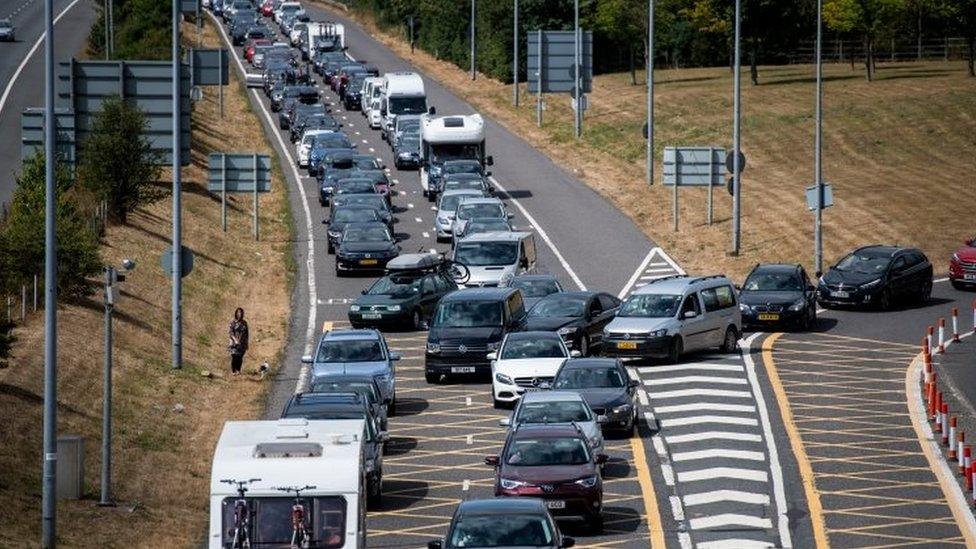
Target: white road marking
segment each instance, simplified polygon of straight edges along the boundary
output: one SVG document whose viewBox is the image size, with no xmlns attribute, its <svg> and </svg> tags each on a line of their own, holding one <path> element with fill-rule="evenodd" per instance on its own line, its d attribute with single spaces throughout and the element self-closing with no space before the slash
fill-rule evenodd
<svg viewBox="0 0 976 549">
<path fill-rule="evenodd" d="M 685 516 L 684 511 L 681 500 L 678 496 L 669 496 L 670 505 L 675 521 L 681 522 L 685 520 Z"/>
<path fill-rule="evenodd" d="M 655 393 L 649 395 L 652 400 L 656 400 L 672 398 L 682 398 L 696 396 L 708 396 L 734 398 L 752 398 L 752 393 L 748 391 L 722 390 L 720 389 L 706 389 L 693 388 Z M 645 380 L 645 385 L 653 385 L 656 383 Z"/>
<path fill-rule="evenodd" d="M 415 217 L 415 221 L 419 223 L 421 223 L 423 222 L 422 218 L 418 217 Z"/>
<path fill-rule="evenodd" d="M 663 458 L 667 457 L 667 451 L 664 445 L 663 439 L 659 436 L 652 436 L 652 443 L 658 456 Z"/>
<path fill-rule="evenodd" d="M 762 437 L 757 434 L 743 433 L 723 431 L 710 431 L 706 432 L 665 436 L 666 443 L 673 445 L 684 443 L 691 443 L 709 440 L 725 440 L 745 442 L 754 442 L 758 443 L 762 442 Z"/>
<path fill-rule="evenodd" d="M 472 401 L 471 397 L 465 397 L 465 404 L 466 406 L 470 406 L 472 405 Z"/>
<path fill-rule="evenodd" d="M 644 367 L 638 367 L 637 369 L 640 373 L 651 374 L 679 371 L 699 370 L 718 371 L 729 371 L 740 372 L 744 371 L 743 365 L 739 363 L 731 363 L 727 364 L 719 363 L 684 363 L 684 364 Z"/>
<path fill-rule="evenodd" d="M 412 203 L 408 203 L 407 205 L 408 209 L 412 209 L 414 208 L 414 204 Z"/>
<path fill-rule="evenodd" d="M 762 505 L 768 505 L 770 500 L 768 495 L 760 493 L 756 493 L 733 490 L 717 490 L 715 491 L 684 495 L 683 502 L 686 507 L 722 502 L 731 502 Z"/>
<path fill-rule="evenodd" d="M 760 529 L 768 529 L 772 527 L 771 519 L 740 514 L 729 513 L 718 515 L 689 519 L 689 527 L 694 530 L 709 529 L 730 526 L 736 526 Z M 743 547 L 737 544 L 730 544 L 728 539 L 724 541 L 723 547 Z M 763 543 L 763 547 L 769 547 L 769 543 L 759 542 L 756 543 Z"/>
<path fill-rule="evenodd" d="M 470 483 L 469 479 L 464 479 L 462 483 L 462 491 L 468 491 L 470 488 Z"/>
<path fill-rule="evenodd" d="M 425 238 L 430 238 L 430 234 L 429 233 L 425 231 L 426 232 L 422 232 L 422 237 Z"/>
<path fill-rule="evenodd" d="M 695 402 L 679 405 L 663 406 L 655 407 L 655 412 L 661 414 L 706 411 L 719 412 L 717 411 L 755 413 L 755 406 L 750 404 L 731 404 L 711 402 Z"/>
<path fill-rule="evenodd" d="M 678 532 L 678 536 L 679 546 L 683 549 L 693 549 L 693 546 L 690 534 L 687 532 Z"/>
<path fill-rule="evenodd" d="M 473 435 L 469 434 L 466 438 L 466 444 L 468 445 L 472 445 L 473 443 Z"/>
<path fill-rule="evenodd" d="M 363 144 L 367 144 L 369 142 L 366 139 L 362 139 L 361 141 Z"/>
<path fill-rule="evenodd" d="M 645 257 L 618 295 L 618 298 L 623 298 L 634 284 L 654 255 L 657 248 L 652 248 Z"/>
<path fill-rule="evenodd" d="M 661 464 L 660 468 L 662 476 L 664 479 L 667 486 L 674 486 L 675 482 L 674 472 L 672 467 L 668 464 Z"/>
<path fill-rule="evenodd" d="M 725 539 L 721 540 L 698 543 L 697 549 L 728 549 L 733 547 L 737 549 L 766 549 L 775 547 L 773 544 L 763 541 L 748 539 Z"/>
<path fill-rule="evenodd" d="M 680 472 L 678 472 L 677 477 L 680 482 L 693 482 L 720 479 L 732 479 L 759 482 L 768 482 L 768 472 L 764 470 L 758 470 L 729 467 L 714 467 L 709 468 Z"/>
<path fill-rule="evenodd" d="M 647 394 L 643 389 L 638 389 L 637 393 L 639 401 L 642 407 L 645 407 L 649 405 Z"/>
<path fill-rule="evenodd" d="M 369 152 L 374 153 L 375 153 L 375 149 L 373 147 L 369 147 Z"/>
<path fill-rule="evenodd" d="M 758 426 L 758 420 L 750 417 L 739 417 L 711 415 L 705 415 L 701 416 L 689 416 L 670 419 L 660 419 L 662 427 L 675 427 L 691 425 L 710 424 L 736 425 L 747 426 Z"/>
<path fill-rule="evenodd" d="M 671 457 L 673 462 L 692 461 L 702 459 L 720 458 L 723 459 L 739 459 L 753 461 L 765 461 L 765 457 L 764 452 L 716 448 L 704 450 L 673 453 Z"/>
<path fill-rule="evenodd" d="M 671 378 L 657 379 L 648 382 L 648 384 L 652 384 L 656 386 L 667 385 L 685 385 L 695 383 L 722 384 L 739 385 L 748 385 L 747 379 L 727 377 L 705 376 L 684 376 Z"/>
</svg>

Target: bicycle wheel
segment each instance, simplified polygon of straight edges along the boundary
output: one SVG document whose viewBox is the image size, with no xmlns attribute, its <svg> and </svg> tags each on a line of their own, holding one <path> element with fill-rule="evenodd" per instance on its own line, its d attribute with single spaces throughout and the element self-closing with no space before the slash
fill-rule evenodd
<svg viewBox="0 0 976 549">
<path fill-rule="evenodd" d="M 451 261 L 447 267 L 448 275 L 459 285 L 464 285 L 470 278 L 470 269 L 465 264 L 455 261 Z"/>
</svg>

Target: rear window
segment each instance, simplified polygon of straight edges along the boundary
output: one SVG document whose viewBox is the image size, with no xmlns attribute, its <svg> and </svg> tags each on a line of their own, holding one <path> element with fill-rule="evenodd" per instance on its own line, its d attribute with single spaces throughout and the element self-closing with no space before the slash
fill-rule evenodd
<svg viewBox="0 0 976 549">
<path fill-rule="evenodd" d="M 293 533 L 292 518 L 292 507 L 295 499 L 289 495 L 279 497 L 246 497 L 253 517 L 252 543 L 256 546 L 277 546 L 286 547 L 290 545 Z M 345 544 L 346 499 L 340 496 L 317 496 L 315 497 L 301 497 L 300 501 L 306 510 L 306 520 L 311 532 L 312 537 L 317 543 L 316 547 L 327 548 L 340 548 Z M 222 505 L 223 522 L 222 535 L 223 546 L 228 547 L 233 545 L 235 508 L 236 496 L 224 498 Z"/>
</svg>

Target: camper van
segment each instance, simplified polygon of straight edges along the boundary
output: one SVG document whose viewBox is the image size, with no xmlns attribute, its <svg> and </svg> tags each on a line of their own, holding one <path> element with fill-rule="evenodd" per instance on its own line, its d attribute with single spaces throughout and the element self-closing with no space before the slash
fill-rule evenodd
<svg viewBox="0 0 976 549">
<path fill-rule="evenodd" d="M 328 549 L 365 548 L 365 481 L 364 444 L 365 424 L 363 420 L 312 420 L 293 418 L 274 421 L 229 421 L 225 423 L 214 454 L 211 473 L 209 549 L 225 549 L 233 547 L 246 535 L 249 547 L 287 547 L 292 541 L 295 530 L 293 520 L 296 507 L 300 508 L 308 538 L 316 541 L 315 547 Z M 239 487 L 246 490 L 241 498 Z"/>
<path fill-rule="evenodd" d="M 383 131 L 388 132 L 393 126 L 396 116 L 403 114 L 419 115 L 427 112 L 427 106 L 425 89 L 423 81 L 419 75 L 413 72 L 402 71 L 387 73 L 383 76 L 381 102 L 382 126 Z"/>
<path fill-rule="evenodd" d="M 491 175 L 484 171 L 484 167 L 493 164 L 492 156 L 486 156 L 484 120 L 480 114 L 472 115 L 424 116 L 421 121 L 420 172 L 423 194 L 433 201 L 438 193 L 444 162 L 452 160 L 475 160 L 482 166 L 481 176 Z"/>
</svg>

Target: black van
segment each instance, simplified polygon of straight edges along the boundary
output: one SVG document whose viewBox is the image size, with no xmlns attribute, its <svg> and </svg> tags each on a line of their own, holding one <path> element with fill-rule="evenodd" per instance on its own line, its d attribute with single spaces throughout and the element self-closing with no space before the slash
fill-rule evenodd
<svg viewBox="0 0 976 549">
<path fill-rule="evenodd" d="M 428 335 L 425 354 L 425 376 L 428 383 L 437 383 L 443 378 L 462 375 L 486 377 L 490 375 L 491 367 L 487 354 L 497 350 L 504 336 L 508 333 L 524 329 L 526 314 L 523 297 L 520 289 L 504 287 L 467 289 L 452 292 L 441 299 L 433 316 Z"/>
</svg>

